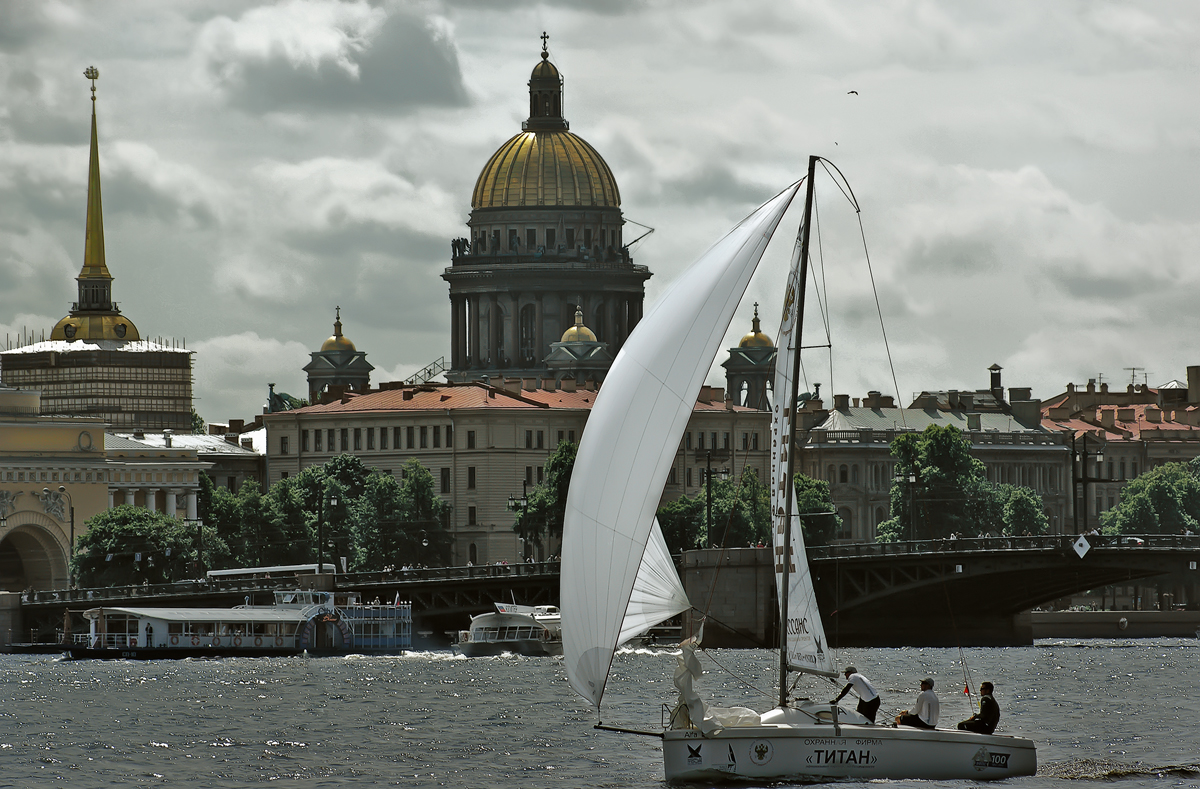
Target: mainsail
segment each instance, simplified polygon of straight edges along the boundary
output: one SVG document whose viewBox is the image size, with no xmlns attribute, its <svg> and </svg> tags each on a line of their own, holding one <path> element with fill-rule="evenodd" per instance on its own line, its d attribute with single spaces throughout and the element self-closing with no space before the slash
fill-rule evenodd
<svg viewBox="0 0 1200 789">
<path fill-rule="evenodd" d="M 795 404 L 792 400 L 801 332 L 804 267 L 802 261 L 805 250 L 798 236 L 793 254 L 777 342 L 774 387 L 774 415 L 772 429 L 771 486 L 776 584 L 784 617 L 786 640 L 786 666 L 790 670 L 837 676 L 832 653 L 828 648 L 806 557 L 800 518 L 794 512 L 793 464 L 789 462 L 789 454 L 794 448 L 792 441 L 792 421 L 795 415 Z M 791 522 L 790 530 L 786 528 L 789 514 Z M 784 557 L 788 560 L 786 576 Z M 790 536 L 790 547 L 784 543 Z"/>
<path fill-rule="evenodd" d="M 565 511 L 560 600 L 563 613 L 564 654 L 568 679 L 577 693 L 599 707 L 640 566 L 654 525 L 659 498 L 700 389 L 736 309 L 769 240 L 798 189 L 798 182 L 763 205 L 728 233 L 679 276 L 640 321 L 612 365 L 594 404 L 577 455 Z"/>
</svg>

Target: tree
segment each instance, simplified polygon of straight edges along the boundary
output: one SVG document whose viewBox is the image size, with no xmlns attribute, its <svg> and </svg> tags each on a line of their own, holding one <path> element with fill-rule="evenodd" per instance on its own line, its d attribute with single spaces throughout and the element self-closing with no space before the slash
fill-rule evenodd
<svg viewBox="0 0 1200 789">
<path fill-rule="evenodd" d="M 72 567 L 80 585 L 96 587 L 130 584 L 163 583 L 194 577 L 198 569 L 197 532 L 193 525 L 162 513 L 126 505 L 122 505 L 93 516 L 87 522 L 87 529 L 77 542 L 77 553 L 72 560 Z M 223 561 L 228 555 L 228 549 L 212 527 L 203 527 L 204 566 L 211 567 Z"/>
<path fill-rule="evenodd" d="M 544 464 L 544 480 L 526 494 L 526 505 L 516 514 L 513 529 L 527 545 L 542 545 L 547 537 L 561 539 L 568 491 L 579 444 L 572 442 L 561 442 Z"/>
<path fill-rule="evenodd" d="M 450 560 L 453 538 L 444 528 L 451 509 L 450 505 L 435 493 L 434 479 L 430 471 L 413 457 L 405 462 L 400 499 L 400 509 L 401 521 L 409 538 L 413 543 L 417 562 L 424 565 L 446 565 Z"/>
<path fill-rule="evenodd" d="M 699 497 L 690 498 L 685 495 L 676 500 L 668 502 L 660 506 L 657 512 L 657 518 L 669 551 L 674 556 L 686 551 L 702 547 L 708 543 L 708 535 L 704 523 L 704 500 Z"/>
<path fill-rule="evenodd" d="M 206 425 L 204 420 L 193 407 L 191 410 L 191 433 L 195 435 L 205 435 L 207 432 Z"/>
<path fill-rule="evenodd" d="M 669 550 L 673 554 L 697 548 L 721 546 L 740 547 L 759 544 L 769 544 L 771 537 L 771 525 L 769 491 L 759 480 L 754 469 L 746 468 L 738 481 L 715 479 L 711 480 L 712 502 L 712 523 L 707 523 L 707 496 L 704 488 L 694 497 L 683 496 L 658 508 L 657 517 Z"/>
<path fill-rule="evenodd" d="M 1003 507 L 1003 534 L 1010 536 L 1020 536 L 1025 534 L 1038 535 L 1046 533 L 1049 528 L 1049 521 L 1045 513 L 1041 497 L 1031 488 L 1020 486 L 1011 486 L 1011 492 Z"/>
<path fill-rule="evenodd" d="M 971 495 L 986 480 L 983 463 L 970 456 L 970 443 L 956 427 L 932 425 L 919 434 L 904 434 L 892 441 L 891 454 L 897 458 L 896 477 L 891 490 L 891 519 L 878 527 L 877 540 L 909 538 L 917 539 L 935 539 L 948 537 L 952 533 L 974 533 L 976 524 L 972 517 Z"/>
<path fill-rule="evenodd" d="M 1107 534 L 1177 534 L 1189 530 L 1196 533 L 1200 523 L 1200 465 L 1194 460 L 1188 463 L 1167 463 L 1146 472 L 1128 483 L 1121 492 L 1120 502 L 1116 507 L 1101 515 L 1101 524 Z"/>
<path fill-rule="evenodd" d="M 841 526 L 841 518 L 837 515 L 831 499 L 829 482 L 797 473 L 794 478 L 795 496 L 793 511 L 800 515 L 805 544 L 812 546 L 827 544 L 834 538 Z"/>
</svg>

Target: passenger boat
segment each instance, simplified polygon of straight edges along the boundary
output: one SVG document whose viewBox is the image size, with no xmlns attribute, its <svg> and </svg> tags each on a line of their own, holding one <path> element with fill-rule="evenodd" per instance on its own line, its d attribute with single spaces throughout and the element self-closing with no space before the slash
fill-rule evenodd
<svg viewBox="0 0 1200 789">
<path fill-rule="evenodd" d="M 398 653 L 411 647 L 411 604 L 402 602 L 392 606 L 360 604 L 357 594 L 348 595 L 336 606 L 333 592 L 297 591 L 275 591 L 273 605 L 241 605 L 233 608 L 101 607 L 86 610 L 83 614 L 90 624 L 85 642 L 64 645 L 71 658 L 146 659 L 241 656 L 248 657 L 287 656 L 305 653 L 316 656 L 339 655 L 354 653 Z"/>
<path fill-rule="evenodd" d="M 561 572 L 565 669 L 572 688 L 599 711 L 614 654 L 627 634 L 690 608 L 654 515 L 698 393 L 764 249 L 804 180 L 768 201 L 716 243 L 667 289 L 635 328 L 612 365 L 592 409 L 577 454 L 565 511 Z M 837 706 L 792 696 L 794 672 L 830 677 L 838 674 L 817 607 L 799 519 L 794 508 L 795 445 L 794 425 L 815 168 L 819 156 L 809 159 L 804 215 L 783 300 L 774 386 L 770 485 L 780 631 L 777 707 L 760 714 L 747 708 L 710 708 L 692 684 L 704 674 L 696 651 L 702 632 L 684 642 L 674 675 L 679 700 L 662 731 L 637 731 L 596 724 L 598 728 L 660 737 L 665 777 L 670 782 L 753 782 L 897 779 L 992 780 L 1036 773 L 1035 743 L 1020 737 L 873 725 L 862 716 Z"/>
<path fill-rule="evenodd" d="M 472 617 L 469 629 L 460 631 L 453 649 L 467 657 L 489 656 L 509 653 L 527 656 L 556 656 L 562 654 L 561 614 L 557 606 L 529 606 L 496 602 L 496 612 L 488 612 Z"/>
</svg>

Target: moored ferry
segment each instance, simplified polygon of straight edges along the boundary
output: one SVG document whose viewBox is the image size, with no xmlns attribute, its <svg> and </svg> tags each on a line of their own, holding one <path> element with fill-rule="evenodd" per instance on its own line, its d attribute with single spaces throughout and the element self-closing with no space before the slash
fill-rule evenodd
<svg viewBox="0 0 1200 789">
<path fill-rule="evenodd" d="M 556 656 L 562 654 L 561 614 L 557 606 L 528 606 L 513 604 L 495 603 L 496 611 L 478 615 L 472 618 L 470 628 L 459 632 L 458 640 L 454 645 L 455 650 L 466 657 L 488 656 L 509 653 L 530 656 Z"/>
<path fill-rule="evenodd" d="M 361 605 L 356 595 L 349 595 L 341 606 L 335 605 L 334 594 L 326 591 L 275 591 L 273 605 L 243 605 L 228 609 L 151 607 L 98 607 L 83 612 L 90 623 L 86 641 L 65 646 L 71 658 L 144 659 L 239 656 L 340 655 L 354 653 L 399 653 L 411 647 L 411 604 Z"/>
</svg>

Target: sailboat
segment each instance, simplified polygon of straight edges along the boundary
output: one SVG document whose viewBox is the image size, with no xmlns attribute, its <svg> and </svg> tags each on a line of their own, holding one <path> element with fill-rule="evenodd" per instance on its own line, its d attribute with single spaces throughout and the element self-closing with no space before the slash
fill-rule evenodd
<svg viewBox="0 0 1200 789">
<path fill-rule="evenodd" d="M 1036 746 L 1021 737 L 874 725 L 857 713 L 827 702 L 788 698 L 789 678 L 796 672 L 833 677 L 836 673 L 813 590 L 798 517 L 793 511 L 793 429 L 815 170 L 819 157 L 810 157 L 807 175 L 755 210 L 701 256 L 646 313 L 617 356 L 596 399 L 577 454 L 565 511 L 561 572 L 564 660 L 570 686 L 599 711 L 616 648 L 632 635 L 690 608 L 655 517 L 658 501 L 698 393 L 752 275 L 771 238 L 802 185 L 806 184 L 804 216 L 792 256 L 779 337 L 772 436 L 771 495 L 781 634 L 778 707 L 761 714 L 745 708 L 709 707 L 692 685 L 703 673 L 696 651 L 700 635 L 684 642 L 674 680 L 681 699 L 662 732 L 636 732 L 661 737 L 667 781 L 879 779 L 992 780 L 1036 773 Z"/>
</svg>

